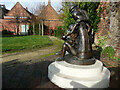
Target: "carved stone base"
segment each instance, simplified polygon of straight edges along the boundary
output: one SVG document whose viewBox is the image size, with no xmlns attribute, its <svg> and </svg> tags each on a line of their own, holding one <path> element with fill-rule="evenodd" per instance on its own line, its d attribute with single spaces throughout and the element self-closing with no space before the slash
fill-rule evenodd
<svg viewBox="0 0 120 90">
<path fill-rule="evenodd" d="M 63 60 L 71 64 L 80 65 L 91 65 L 95 63 L 96 62 L 95 58 L 85 59 L 81 59 L 77 57 L 73 57 L 73 55 L 69 54 L 65 56 Z"/>
</svg>

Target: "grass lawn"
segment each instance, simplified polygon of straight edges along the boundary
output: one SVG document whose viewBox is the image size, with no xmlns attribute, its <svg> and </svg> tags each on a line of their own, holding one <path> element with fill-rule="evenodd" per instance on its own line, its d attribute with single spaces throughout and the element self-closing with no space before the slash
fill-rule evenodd
<svg viewBox="0 0 120 90">
<path fill-rule="evenodd" d="M 29 50 L 37 48 L 39 48 L 52 45 L 53 43 L 49 38 L 48 36 L 44 36 L 34 35 L 36 36 L 30 35 L 32 36 L 16 36 L 6 37 L 2 37 L 2 52 L 4 53 L 8 52 L 6 53 L 11 52 L 18 52 L 22 50 Z"/>
</svg>

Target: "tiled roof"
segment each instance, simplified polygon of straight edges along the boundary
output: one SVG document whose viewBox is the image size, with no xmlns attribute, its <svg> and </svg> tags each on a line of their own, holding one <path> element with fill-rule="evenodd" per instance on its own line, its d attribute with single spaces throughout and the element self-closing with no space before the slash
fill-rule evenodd
<svg viewBox="0 0 120 90">
<path fill-rule="evenodd" d="M 62 25 L 62 21 L 60 21 L 59 14 L 54 10 L 55 9 L 51 6 L 50 1 L 43 11 L 44 13 L 44 21 L 45 19 L 44 24 L 50 28 L 54 29 L 57 28 L 57 27 Z"/>
<path fill-rule="evenodd" d="M 59 19 L 59 15 L 58 14 L 51 5 L 52 4 L 48 4 L 45 8 L 44 12 L 45 14 L 45 19 L 48 20 L 54 20 Z"/>
<path fill-rule="evenodd" d="M 7 16 L 29 16 L 33 15 L 33 14 L 29 12 L 29 11 L 24 8 L 23 7 L 18 1 L 13 7 L 7 14 Z"/>
</svg>

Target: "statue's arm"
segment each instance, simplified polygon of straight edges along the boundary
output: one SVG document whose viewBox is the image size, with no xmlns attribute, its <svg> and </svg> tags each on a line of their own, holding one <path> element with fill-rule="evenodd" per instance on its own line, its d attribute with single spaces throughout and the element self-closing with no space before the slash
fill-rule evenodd
<svg viewBox="0 0 120 90">
<path fill-rule="evenodd" d="M 88 28 L 88 33 L 90 33 L 91 34 L 93 29 L 91 28 L 93 28 L 92 23 L 91 25 L 89 21 L 87 24 L 86 22 L 86 24 Z"/>
<path fill-rule="evenodd" d="M 78 23 L 75 23 L 75 24 L 71 32 L 70 32 L 65 36 L 68 36 L 72 34 L 76 27 Z"/>
</svg>

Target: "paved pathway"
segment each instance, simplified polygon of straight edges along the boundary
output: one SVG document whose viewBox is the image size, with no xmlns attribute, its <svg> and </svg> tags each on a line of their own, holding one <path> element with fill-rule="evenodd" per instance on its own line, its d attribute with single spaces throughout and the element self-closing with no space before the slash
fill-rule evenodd
<svg viewBox="0 0 120 90">
<path fill-rule="evenodd" d="M 53 62 L 54 59 L 58 57 L 54 55 L 53 56 L 45 57 L 47 58 L 37 59 L 38 62 L 36 63 L 32 63 L 32 61 L 30 62 L 31 61 L 22 62 L 22 63 L 17 60 L 15 60 L 3 63 L 2 83 L 2 87 L 5 88 L 56 88 L 61 89 L 52 83 L 50 81 L 47 76 L 49 74 L 47 73 L 48 69 L 47 68 L 50 63 Z"/>
<path fill-rule="evenodd" d="M 50 82 L 48 78 L 47 77 L 47 68 L 50 63 L 54 61 L 57 56 L 54 55 L 42 58 L 41 56 L 55 52 L 56 52 L 56 50 L 60 49 L 62 44 L 58 43 L 62 41 L 56 39 L 55 37 L 50 37 L 53 42 L 54 42 L 53 46 L 51 46 L 34 51 L 30 52 L 18 53 L 8 54 L 2 55 L 2 88 L 58 88 L 57 86 Z"/>
</svg>

